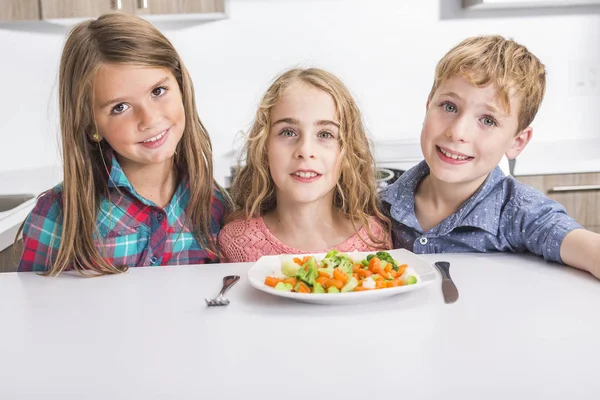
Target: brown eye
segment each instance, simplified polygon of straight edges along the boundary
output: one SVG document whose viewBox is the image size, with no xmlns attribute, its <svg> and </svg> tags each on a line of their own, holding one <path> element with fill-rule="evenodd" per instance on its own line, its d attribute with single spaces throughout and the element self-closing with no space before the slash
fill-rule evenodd
<svg viewBox="0 0 600 400">
<path fill-rule="evenodd" d="M 123 103 L 119 103 L 111 109 L 111 114 L 116 115 L 121 114 L 126 111 L 129 107 L 127 104 Z"/>
<path fill-rule="evenodd" d="M 167 90 L 165 87 L 158 87 L 152 90 L 152 95 L 158 97 L 164 94 Z"/>
</svg>

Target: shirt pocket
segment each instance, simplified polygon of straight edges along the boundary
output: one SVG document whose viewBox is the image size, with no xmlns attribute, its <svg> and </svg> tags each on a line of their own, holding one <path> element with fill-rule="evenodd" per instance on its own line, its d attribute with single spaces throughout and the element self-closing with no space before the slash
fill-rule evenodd
<svg viewBox="0 0 600 400">
<path fill-rule="evenodd" d="M 148 230 L 141 224 L 136 226 L 122 226 L 108 231 L 106 235 L 95 240 L 95 244 L 99 251 L 101 256 L 116 266 L 126 266 L 133 267 L 141 265 L 148 250 L 149 236 Z"/>
</svg>

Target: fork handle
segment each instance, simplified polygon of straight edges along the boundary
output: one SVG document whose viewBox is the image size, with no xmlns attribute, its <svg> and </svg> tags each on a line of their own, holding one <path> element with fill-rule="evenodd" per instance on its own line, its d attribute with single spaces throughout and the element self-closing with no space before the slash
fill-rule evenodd
<svg viewBox="0 0 600 400">
<path fill-rule="evenodd" d="M 225 276 L 223 279 L 223 286 L 218 296 L 223 296 L 227 290 L 235 284 L 240 278 L 241 277 L 236 275 L 232 275 L 230 276 Z"/>
</svg>

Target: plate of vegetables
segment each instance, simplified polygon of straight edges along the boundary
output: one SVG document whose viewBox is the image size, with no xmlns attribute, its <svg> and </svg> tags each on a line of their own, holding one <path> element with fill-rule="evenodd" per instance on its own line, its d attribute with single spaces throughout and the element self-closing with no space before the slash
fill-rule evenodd
<svg viewBox="0 0 600 400">
<path fill-rule="evenodd" d="M 410 251 L 403 249 L 373 252 L 352 252 L 344 253 L 333 250 L 327 253 L 268 256 L 261 257 L 249 270 L 248 275 L 251 285 L 260 290 L 273 295 L 292 299 L 303 302 L 322 304 L 354 304 L 382 299 L 401 293 L 419 289 L 436 280 L 436 272 L 430 264 Z"/>
</svg>

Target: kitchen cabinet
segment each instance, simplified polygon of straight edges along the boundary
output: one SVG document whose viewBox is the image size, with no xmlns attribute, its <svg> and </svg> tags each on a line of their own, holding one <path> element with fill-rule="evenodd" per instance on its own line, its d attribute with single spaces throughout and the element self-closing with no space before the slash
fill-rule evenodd
<svg viewBox="0 0 600 400">
<path fill-rule="evenodd" d="M 41 19 L 83 18 L 88 17 L 96 17 L 104 13 L 115 11 L 120 11 L 130 13 L 134 12 L 133 3 L 131 0 L 40 0 L 41 15 Z"/>
<path fill-rule="evenodd" d="M 595 232 L 600 233 L 600 172 L 594 173 L 558 174 L 549 175 L 517 176 L 516 179 L 523 183 L 530 185 L 541 191 L 550 198 L 562 204 L 566 209 L 569 215 L 571 216 L 587 229 Z"/>
<path fill-rule="evenodd" d="M 40 9 L 39 0 L 0 0 L 0 21 L 12 21 L 35 20 L 40 19 Z"/>
<path fill-rule="evenodd" d="M 206 15 L 210 18 L 216 18 L 220 16 L 225 16 L 225 6 L 226 0 L 0 0 L 0 21 L 17 21 L 50 20 L 93 18 L 112 11 L 117 11 L 151 17 L 159 15 L 168 16 L 173 16 L 177 14 L 196 15 Z"/>
<path fill-rule="evenodd" d="M 462 0 L 463 8 L 480 9 L 500 9 L 537 8 L 560 7 L 591 6 L 595 6 L 600 5 L 600 0 Z"/>
<path fill-rule="evenodd" d="M 219 13 L 225 13 L 225 0 L 174 0 L 170 1 L 164 0 L 134 0 L 135 12 L 141 15 L 149 15 L 188 14 Z"/>
</svg>

